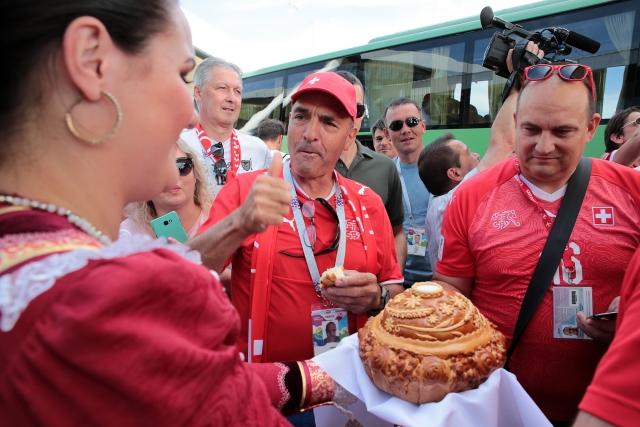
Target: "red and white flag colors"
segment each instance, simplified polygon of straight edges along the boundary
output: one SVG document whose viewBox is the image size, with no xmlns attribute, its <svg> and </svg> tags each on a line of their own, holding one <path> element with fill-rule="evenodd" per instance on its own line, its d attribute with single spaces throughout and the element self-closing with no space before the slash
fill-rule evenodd
<svg viewBox="0 0 640 427">
<path fill-rule="evenodd" d="M 614 226 L 614 208 L 609 206 L 610 207 L 592 207 L 593 225 L 596 226 Z"/>
</svg>

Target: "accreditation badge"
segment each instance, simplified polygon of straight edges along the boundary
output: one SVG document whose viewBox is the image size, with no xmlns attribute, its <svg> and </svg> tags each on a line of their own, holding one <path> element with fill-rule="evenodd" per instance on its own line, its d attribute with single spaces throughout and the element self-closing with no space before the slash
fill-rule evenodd
<svg viewBox="0 0 640 427">
<path fill-rule="evenodd" d="M 578 328 L 576 314 L 580 311 L 584 313 L 587 317 L 593 315 L 592 300 L 592 287 L 587 287 L 553 286 L 553 295 L 554 329 L 553 334 L 554 338 L 567 339 L 591 339 L 583 331 Z"/>
<path fill-rule="evenodd" d="M 407 253 L 408 255 L 421 256 L 425 256 L 426 254 L 427 242 L 426 229 L 422 228 L 409 227 L 407 233 L 407 244 L 408 242 Z"/>
<path fill-rule="evenodd" d="M 347 312 L 344 308 L 333 307 L 329 308 L 320 304 L 311 305 L 312 329 L 312 337 L 314 349 L 314 356 L 318 355 L 334 348 L 339 344 L 340 340 L 345 338 L 349 335 L 348 326 Z"/>
</svg>

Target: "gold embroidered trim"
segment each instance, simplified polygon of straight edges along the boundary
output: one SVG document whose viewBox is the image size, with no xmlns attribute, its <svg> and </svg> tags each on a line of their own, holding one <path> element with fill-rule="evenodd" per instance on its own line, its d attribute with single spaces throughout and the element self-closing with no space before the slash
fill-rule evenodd
<svg viewBox="0 0 640 427">
<path fill-rule="evenodd" d="M 25 207 L 21 206 L 6 206 L 8 207 L 0 208 L 0 215 L 9 213 L 19 211 L 29 210 L 30 208 Z"/>
<path fill-rule="evenodd" d="M 96 250 L 100 248 L 100 244 L 87 234 L 79 230 L 70 229 L 53 232 L 33 233 L 28 233 L 9 235 L 0 238 L 0 273 L 29 260 L 40 256 L 71 251 L 77 249 L 85 249 Z"/>
</svg>

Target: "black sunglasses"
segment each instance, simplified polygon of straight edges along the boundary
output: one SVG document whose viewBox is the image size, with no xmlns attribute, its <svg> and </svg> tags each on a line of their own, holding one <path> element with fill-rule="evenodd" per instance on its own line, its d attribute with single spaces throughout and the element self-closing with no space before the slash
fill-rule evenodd
<svg viewBox="0 0 640 427">
<path fill-rule="evenodd" d="M 364 116 L 366 112 L 367 113 L 368 113 L 368 109 L 366 104 L 363 104 L 357 103 L 357 113 L 356 118 L 360 118 Z"/>
<path fill-rule="evenodd" d="M 193 159 L 192 159 L 188 157 L 178 157 L 180 158 L 176 158 L 176 164 L 178 168 L 180 177 L 181 176 L 186 176 L 190 174 L 192 172 L 193 168 Z"/>
<path fill-rule="evenodd" d="M 407 126 L 411 128 L 417 126 L 421 121 L 422 120 L 416 117 L 410 117 L 405 120 L 396 120 L 391 122 L 388 126 L 389 129 L 393 131 L 398 131 L 402 129 L 405 122 Z"/>
<path fill-rule="evenodd" d="M 224 151 L 223 144 L 219 142 L 217 143 L 212 145 L 209 150 L 212 156 L 216 157 L 220 157 L 223 158 L 224 156 Z"/>
<path fill-rule="evenodd" d="M 313 254 L 316 256 L 335 251 L 338 247 L 341 234 L 339 223 L 339 218 L 335 210 L 331 204 L 324 199 L 320 198 L 315 199 L 306 201 L 302 206 L 302 212 L 304 216 L 310 220 L 311 224 L 306 227 L 304 234 L 304 243 L 313 250 L 316 242 L 316 236 L 314 220 L 315 212 L 315 208 L 314 201 L 318 201 L 323 206 L 331 213 L 335 220 L 337 225 L 336 234 L 332 245 L 327 248 Z M 295 255 L 284 251 L 280 251 L 281 254 L 296 258 L 304 258 L 304 255 Z"/>
</svg>

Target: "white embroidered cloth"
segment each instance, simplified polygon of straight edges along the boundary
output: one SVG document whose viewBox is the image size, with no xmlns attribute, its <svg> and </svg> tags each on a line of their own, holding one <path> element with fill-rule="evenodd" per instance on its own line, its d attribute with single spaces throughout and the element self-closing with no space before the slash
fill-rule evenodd
<svg viewBox="0 0 640 427">
<path fill-rule="evenodd" d="M 404 401 L 377 388 L 367 375 L 358 353 L 358 338 L 356 333 L 342 340 L 339 346 L 314 358 L 313 361 L 325 370 L 332 378 L 364 403 L 368 412 L 385 421 L 407 427 L 422 427 L 426 426 L 443 427 L 475 426 L 482 427 L 539 427 L 552 426 L 547 419 L 518 382 L 514 375 L 502 369 L 493 372 L 487 380 L 478 389 L 457 393 L 450 393 L 440 402 L 420 405 Z M 317 420 L 317 426 L 322 426 L 322 420 Z"/>
<path fill-rule="evenodd" d="M 164 248 L 175 252 L 197 264 L 201 264 L 200 254 L 183 245 L 168 245 L 164 239 L 153 240 L 148 236 L 141 235 L 117 241 L 99 250 L 79 249 L 64 253 L 51 255 L 41 260 L 29 263 L 17 270 L 0 277 L 0 331 L 6 332 L 12 329 L 22 313 L 33 299 L 50 289 L 59 278 L 85 267 L 90 260 L 109 259 L 131 255 L 160 248 Z"/>
</svg>

